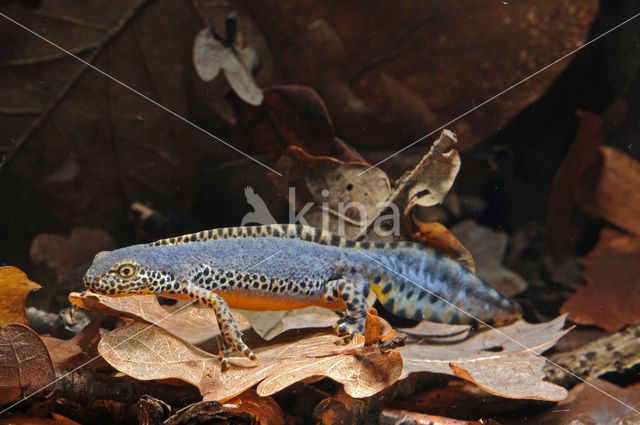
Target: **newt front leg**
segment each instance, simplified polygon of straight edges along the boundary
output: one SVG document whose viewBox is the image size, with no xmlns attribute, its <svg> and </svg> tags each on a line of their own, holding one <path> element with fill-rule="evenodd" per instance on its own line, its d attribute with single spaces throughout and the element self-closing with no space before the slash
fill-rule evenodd
<svg viewBox="0 0 640 425">
<path fill-rule="evenodd" d="M 214 310 L 222 337 L 223 347 L 220 351 L 221 361 L 221 366 L 223 371 L 229 369 L 229 357 L 233 347 L 240 352 L 246 357 L 257 364 L 257 359 L 255 355 L 241 339 L 242 334 L 239 329 L 231 313 L 229 306 L 223 298 L 213 292 L 192 284 L 187 286 L 187 290 L 190 297 L 196 299 L 200 304 L 210 307 Z"/>
</svg>

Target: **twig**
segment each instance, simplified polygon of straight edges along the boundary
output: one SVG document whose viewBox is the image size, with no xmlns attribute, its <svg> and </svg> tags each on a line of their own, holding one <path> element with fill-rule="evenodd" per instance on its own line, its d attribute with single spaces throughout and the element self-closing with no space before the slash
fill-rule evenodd
<svg viewBox="0 0 640 425">
<path fill-rule="evenodd" d="M 586 380 L 589 378 L 598 376 L 608 372 L 621 372 L 640 362 L 640 321 L 614 334 L 604 337 L 571 351 L 560 353 L 550 356 L 551 360 L 581 378 Z M 543 370 L 548 380 L 562 386 L 571 386 L 577 382 L 576 378 L 547 362 Z"/>
<path fill-rule="evenodd" d="M 0 62 L 0 67 L 14 67 L 37 64 L 69 57 L 65 52 L 58 51 L 47 55 L 8 60 L 6 61 Z M 100 41 L 98 42 L 88 43 L 88 44 L 74 48 L 66 49 L 70 52 L 76 55 L 84 53 L 100 47 L 104 42 Z"/>
<path fill-rule="evenodd" d="M 64 398 L 84 404 L 97 400 L 113 400 L 128 404 L 134 404 L 145 394 L 158 398 L 173 406 L 183 406 L 198 401 L 202 398 L 196 388 L 188 385 L 182 386 L 161 383 L 156 381 L 141 381 L 125 376 L 115 377 L 99 373 L 94 368 L 85 368 L 72 372 L 56 383 L 56 387 L 52 396 L 54 398 Z M 64 373 L 58 369 L 57 374 Z"/>
</svg>

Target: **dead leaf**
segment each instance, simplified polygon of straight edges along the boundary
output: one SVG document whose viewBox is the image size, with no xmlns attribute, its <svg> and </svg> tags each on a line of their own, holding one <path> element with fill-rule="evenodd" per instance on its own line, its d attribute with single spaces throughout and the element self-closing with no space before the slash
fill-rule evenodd
<svg viewBox="0 0 640 425">
<path fill-rule="evenodd" d="M 292 85 L 267 86 L 264 90 L 264 101 L 262 107 L 265 117 L 262 124 L 273 128 L 274 136 L 264 138 L 263 131 L 252 131 L 261 150 L 280 156 L 287 146 L 297 146 L 303 149 L 309 154 L 317 156 L 330 156 L 346 162 L 365 162 L 361 157 L 343 142 L 335 137 L 332 122 L 328 111 L 324 103 L 313 89 L 304 86 Z M 280 138 L 281 144 L 275 143 L 274 137 Z M 257 130 L 261 129 L 261 124 L 257 124 Z"/>
<path fill-rule="evenodd" d="M 15 267 L 9 266 L 0 267 L 0 328 L 13 323 L 17 323 L 27 325 L 28 321 L 25 310 L 25 302 L 26 298 L 31 291 L 42 287 L 36 283 L 29 280 L 24 272 Z"/>
<path fill-rule="evenodd" d="M 193 62 L 199 77 L 205 81 L 209 81 L 216 77 L 221 68 L 229 84 L 237 95 L 246 102 L 253 105 L 260 105 L 263 100 L 263 92 L 256 84 L 251 73 L 257 62 L 257 54 L 253 48 L 240 46 L 235 43 L 235 37 L 227 33 L 228 40 L 220 40 L 214 34 L 211 28 L 207 27 L 200 31 L 194 40 L 193 55 Z"/>
<path fill-rule="evenodd" d="M 233 413 L 239 414 L 243 413 L 248 414 L 253 421 L 258 425 L 277 425 L 284 424 L 284 416 L 282 410 L 273 398 L 269 397 L 262 397 L 257 394 L 255 390 L 249 389 L 238 396 L 228 401 L 228 404 L 238 406 L 227 411 Z"/>
<path fill-rule="evenodd" d="M 3 189 L 7 199 L 14 199 L 13 208 L 0 210 L 0 221 L 18 228 L 20 235 L 34 235 L 56 223 L 88 223 L 106 229 L 125 229 L 127 221 L 128 200 L 149 200 L 180 212 L 193 202 L 196 155 L 226 159 L 231 155 L 229 148 L 211 140 L 209 136 L 193 130 L 178 119 L 168 118 L 167 112 L 118 84 L 108 83 L 104 76 L 48 44 L 26 36 L 22 28 L 10 23 L 5 29 L 15 48 L 3 55 L 2 80 L 6 83 L 0 103 L 16 113 L 1 114 L 0 120 L 6 140 L 14 140 L 11 162 L 5 163 L 0 152 L 0 166 L 6 173 Z M 188 89 L 197 78 L 185 53 L 185 46 L 191 46 L 195 29 L 203 24 L 193 7 L 180 5 L 170 0 L 113 2 L 106 0 L 92 0 L 78 3 L 43 3 L 37 9 L 25 8 L 18 3 L 3 6 L 3 13 L 42 34 L 181 116 L 190 117 Z M 65 182 L 46 180 L 70 160 L 82 165 L 74 180 Z M 22 245 L 0 241 L 0 252 L 22 256 Z"/>
<path fill-rule="evenodd" d="M 213 401 L 204 401 L 191 404 L 181 409 L 163 423 L 163 425 L 176 425 L 198 423 L 214 423 L 210 420 L 224 421 L 227 423 L 249 423 L 259 425 L 280 425 L 284 423 L 283 413 L 279 405 L 270 397 L 261 397 L 256 394 L 255 390 L 249 389 L 236 397 L 223 404 Z"/>
<path fill-rule="evenodd" d="M 640 238 L 624 234 L 610 228 L 604 228 L 601 232 L 599 241 L 595 248 L 586 256 L 580 260 L 584 268 L 583 275 L 587 284 L 583 286 L 576 286 L 576 293 L 569 298 L 563 305 L 560 310 L 565 313 L 569 313 L 569 319 L 576 323 L 587 325 L 595 325 L 609 331 L 616 331 L 626 324 L 640 320 L 640 311 L 638 307 L 640 300 L 640 264 L 637 260 L 640 256 Z"/>
<path fill-rule="evenodd" d="M 500 425 L 499 423 L 491 419 L 478 421 L 461 420 L 434 415 L 389 408 L 384 408 L 380 413 L 381 423 L 409 423 L 419 425 Z"/>
<path fill-rule="evenodd" d="M 345 355 L 339 353 L 364 344 L 364 338 L 359 336 L 346 346 L 341 348 L 335 346 L 337 338 L 333 331 L 324 331 L 308 337 L 298 337 L 300 332 L 288 333 L 277 337 L 264 347 L 251 346 L 259 361 L 258 366 L 252 367 L 251 362 L 243 358 L 232 358 L 232 368 L 225 372 L 221 372 L 219 358 L 198 349 L 158 327 L 135 322 L 110 332 L 101 340 L 99 347 L 100 353 L 113 367 L 137 379 L 155 379 L 178 378 L 199 386 L 205 400 L 227 400 L 258 383 L 257 391 L 260 396 L 270 395 L 300 380 L 313 376 L 326 376 L 344 384 L 346 392 L 355 397 L 365 397 L 377 393 L 394 382 L 400 374 L 401 358 L 397 352 L 370 354 L 362 358 L 351 354 Z"/>
<path fill-rule="evenodd" d="M 594 185 L 583 192 L 579 194 L 578 205 L 589 215 L 603 218 L 612 224 L 635 235 L 640 237 L 640 163 L 622 151 L 609 146 L 601 146 L 598 152 L 596 163 L 584 172 L 594 181 Z"/>
<path fill-rule="evenodd" d="M 27 396 L 46 397 L 54 391 L 56 385 L 51 385 L 55 379 L 55 373 L 51 359 L 44 344 L 35 332 L 25 326 L 18 324 L 11 324 L 0 330 L 0 406 L 23 398 Z"/>
<path fill-rule="evenodd" d="M 418 229 L 412 235 L 412 239 L 416 241 L 421 242 L 438 250 L 443 252 L 453 259 L 461 263 L 475 274 L 475 262 L 470 252 L 456 237 L 453 233 L 440 223 L 434 222 L 416 222 L 415 217 L 412 218 Z"/>
<path fill-rule="evenodd" d="M 419 337 L 422 342 L 432 342 L 437 344 L 446 343 L 454 343 L 466 340 L 470 335 L 473 330 L 470 325 L 456 325 L 432 322 L 422 320 L 415 326 L 411 328 L 397 328 L 398 331 L 414 336 Z"/>
<path fill-rule="evenodd" d="M 28 417 L 20 414 L 6 418 L 7 424 L 16 425 L 80 425 L 79 423 L 62 415 L 52 412 L 50 412 L 51 418 L 33 417 Z"/>
<path fill-rule="evenodd" d="M 403 378 L 412 373 L 421 372 L 441 373 L 456 376 L 471 381 L 489 393 L 508 398 L 522 398 L 548 400 L 563 400 L 566 396 L 566 390 L 562 387 L 543 381 L 544 375 L 542 368 L 546 362 L 539 354 L 553 346 L 568 330 L 562 330 L 566 316 L 560 316 L 552 321 L 539 324 L 529 324 L 521 320 L 507 326 L 495 329 L 486 329 L 477 333 L 465 341 L 451 345 L 436 345 L 422 344 L 409 340 L 405 346 L 398 349 L 404 361 Z"/>
<path fill-rule="evenodd" d="M 385 206 L 394 205 L 393 212 L 395 216 L 401 214 L 401 218 L 410 216 L 412 209 L 417 206 L 430 207 L 441 203 L 451 187 L 457 175 L 460 165 L 459 153 L 453 148 L 456 142 L 456 135 L 445 129 L 431 147 L 429 151 L 412 170 L 405 173 L 395 184 L 387 199 L 380 203 L 377 214 L 368 219 L 367 224 L 357 236 L 358 240 L 368 234 L 376 221 L 379 220 L 379 215 L 386 210 Z M 371 236 L 379 232 L 370 232 Z M 450 247 L 455 251 L 456 247 Z"/>
<path fill-rule="evenodd" d="M 94 257 L 98 252 L 112 250 L 116 247 L 113 238 L 103 230 L 84 227 L 74 227 L 68 238 L 57 234 L 47 233 L 42 233 L 36 236 L 31 243 L 29 252 L 31 261 L 36 264 L 44 262 L 49 267 L 56 270 L 59 279 L 66 276 L 73 270 L 79 267 L 84 267 L 91 263 Z"/>
<path fill-rule="evenodd" d="M 584 183 L 583 175 L 588 166 L 595 160 L 598 148 L 604 142 L 606 135 L 603 128 L 603 121 L 601 117 L 590 112 L 578 111 L 579 126 L 570 149 L 564 158 L 553 180 L 549 201 L 547 223 L 547 237 L 554 259 L 558 264 L 565 260 L 572 251 L 580 236 L 579 230 L 571 220 L 571 215 L 575 206 L 576 198 Z"/>
<path fill-rule="evenodd" d="M 116 315 L 133 319 L 142 320 L 154 324 L 183 339 L 189 343 L 197 345 L 202 348 L 216 351 L 218 347 L 217 339 L 220 335 L 215 314 L 213 309 L 200 307 L 196 304 L 192 304 L 178 311 L 171 312 L 160 305 L 154 295 L 119 297 L 100 296 L 90 293 L 71 293 L 68 300 L 79 307 L 112 315 Z M 240 330 L 246 334 L 244 338 L 245 342 L 257 337 L 251 328 L 251 325 L 241 313 L 233 310 L 232 314 Z"/>
<path fill-rule="evenodd" d="M 455 133 L 444 129 L 429 151 L 421 160 L 414 169 L 406 173 L 396 182 L 393 192 L 389 201 L 397 203 L 406 216 L 415 206 L 430 207 L 441 203 L 453 184 L 459 170 L 461 162 L 458 152 L 454 149 L 457 139 Z"/>
<path fill-rule="evenodd" d="M 45 335 L 40 337 L 47 348 L 55 368 L 61 368 L 72 369 L 83 365 L 94 358 L 98 355 L 97 346 L 100 339 L 100 333 L 99 328 L 100 324 L 99 319 L 93 321 L 70 340 L 63 340 Z"/>
<path fill-rule="evenodd" d="M 451 230 L 472 254 L 476 265 L 476 274 L 482 279 L 505 296 L 510 297 L 521 293 L 527 288 L 528 284 L 521 276 L 501 264 L 508 245 L 508 236 L 506 232 L 496 231 L 478 224 L 472 220 L 466 220 L 454 226 Z"/>
<path fill-rule="evenodd" d="M 579 46 L 587 39 L 590 25 L 598 9 L 598 1 L 590 0 L 577 9 L 571 1 L 547 1 L 534 3 L 511 3 L 507 6 L 499 2 L 485 0 L 474 4 L 471 14 L 469 4 L 433 1 L 414 3 L 362 3 L 344 2 L 327 7 L 324 1 L 308 1 L 303 9 L 295 1 L 268 1 L 246 3 L 250 16 L 261 17 L 256 23 L 270 44 L 271 52 L 289 80 L 315 88 L 325 101 L 332 114 L 337 133 L 357 147 L 406 146 L 429 131 L 456 117 Z M 559 62 L 558 67 L 541 74 L 529 84 L 516 87 L 505 97 L 461 118 L 452 129 L 459 135 L 462 149 L 467 149 L 484 140 L 542 94 L 568 64 Z M 420 99 L 424 106 L 398 96 L 400 84 Z M 411 126 L 398 125 L 398 116 L 416 117 Z M 479 78 L 469 78 L 469 64 L 477 66 Z M 398 83 L 388 85 L 389 75 Z"/>
<path fill-rule="evenodd" d="M 610 425 L 635 424 L 640 423 L 640 415 L 627 406 L 637 409 L 640 404 L 640 384 L 636 383 L 625 388 L 620 387 L 605 380 L 595 378 L 587 381 L 588 383 L 580 383 L 571 389 L 567 398 L 559 403 L 551 410 L 532 417 L 525 421 L 524 425 L 560 425 L 581 423 L 587 425 Z"/>
<path fill-rule="evenodd" d="M 379 215 L 380 203 L 384 202 L 390 193 L 390 181 L 384 172 L 376 168 L 358 176 L 369 167 L 366 163 L 356 162 L 343 162 L 329 156 L 314 156 L 295 146 L 289 146 L 274 168 L 284 176 L 269 175 L 273 182 L 303 216 L 310 225 L 323 228 L 350 237 L 355 236 L 370 219 Z M 291 195 L 291 187 L 295 188 L 295 200 Z M 344 224 L 340 229 L 339 220 Z M 312 207 L 306 204 L 313 201 Z"/>
<path fill-rule="evenodd" d="M 269 340 L 278 335 L 292 329 L 318 328 L 331 327 L 337 322 L 338 317 L 335 312 L 321 307 L 308 307 L 303 309 L 287 311 L 282 316 L 278 316 L 275 325 L 271 325 L 266 333 L 262 334 L 258 332 L 263 338 Z M 249 315 L 249 319 L 252 323 L 256 323 Z"/>
</svg>

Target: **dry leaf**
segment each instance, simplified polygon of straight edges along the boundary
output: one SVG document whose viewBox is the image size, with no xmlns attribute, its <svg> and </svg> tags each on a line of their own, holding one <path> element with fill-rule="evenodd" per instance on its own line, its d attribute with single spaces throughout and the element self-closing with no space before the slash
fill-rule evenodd
<svg viewBox="0 0 640 425">
<path fill-rule="evenodd" d="M 220 335 L 215 314 L 213 309 L 201 307 L 195 303 L 178 311 L 172 312 L 160 305 L 154 295 L 119 297 L 107 297 L 85 292 L 69 294 L 69 302 L 86 309 L 102 312 L 106 314 L 122 316 L 134 319 L 141 319 L 147 322 L 152 323 L 183 339 L 189 343 L 195 344 L 204 349 L 217 350 L 217 339 Z M 244 340 L 249 341 L 254 338 L 255 333 L 251 330 L 251 325 L 243 315 L 233 310 L 232 314 L 241 332 L 246 333 Z"/>
<path fill-rule="evenodd" d="M 216 77 L 221 68 L 229 84 L 238 96 L 251 105 L 260 105 L 263 100 L 263 92 L 256 84 L 251 74 L 252 68 L 256 64 L 257 54 L 251 47 L 232 46 L 233 40 L 229 40 L 229 45 L 215 37 L 211 28 L 207 27 L 200 31 L 194 40 L 193 55 L 193 62 L 199 77 L 205 81 L 209 81 Z"/>
<path fill-rule="evenodd" d="M 303 309 L 287 311 L 277 320 L 276 324 L 271 326 L 265 334 L 261 336 L 268 340 L 291 329 L 319 328 L 328 327 L 332 327 L 337 321 L 338 317 L 335 312 L 321 307 L 308 307 Z M 249 316 L 251 323 L 255 322 Z"/>
<path fill-rule="evenodd" d="M 610 228 L 603 228 L 597 245 L 588 255 L 580 260 L 584 267 L 583 275 L 587 283 L 586 286 L 576 286 L 576 293 L 565 302 L 560 310 L 565 313 L 569 313 L 569 319 L 576 323 L 587 325 L 595 325 L 609 331 L 614 331 L 629 323 L 640 320 L 640 262 L 640 238 L 624 234 Z"/>
<path fill-rule="evenodd" d="M 576 198 L 584 183 L 583 175 L 589 164 L 595 160 L 598 148 L 604 141 L 606 136 L 604 131 L 602 118 L 590 112 L 578 112 L 579 126 L 570 149 L 564 158 L 553 180 L 549 201 L 547 224 L 547 236 L 555 261 L 560 264 L 572 251 L 580 235 L 579 230 L 571 220 L 571 215 L 575 205 Z"/>
<path fill-rule="evenodd" d="M 0 406 L 38 393 L 37 397 L 46 397 L 54 391 L 56 385 L 51 385 L 55 379 L 55 373 L 51 359 L 44 344 L 36 333 L 27 327 L 19 324 L 13 324 L 4 327 L 0 332 Z"/>
<path fill-rule="evenodd" d="M 28 322 L 25 310 L 25 299 L 32 290 L 42 287 L 36 283 L 29 280 L 24 272 L 15 267 L 9 266 L 0 267 L 0 328 L 13 323 L 27 324 Z"/>
<path fill-rule="evenodd" d="M 542 370 L 545 360 L 539 354 L 553 346 L 568 330 L 562 330 L 566 316 L 560 316 L 552 321 L 539 324 L 529 324 L 521 320 L 507 326 L 495 329 L 486 329 L 459 343 L 450 345 L 433 345 L 416 343 L 410 340 L 405 346 L 398 349 L 404 361 L 403 377 L 415 372 L 428 372 L 452 375 L 471 381 L 490 393 L 504 397 L 549 400 L 561 400 L 566 397 L 566 389 L 544 381 L 544 374 Z"/>
<path fill-rule="evenodd" d="M 390 201 L 396 202 L 405 215 L 409 214 L 410 210 L 416 206 L 428 207 L 441 204 L 452 185 L 461 165 L 459 154 L 454 148 L 457 142 L 456 135 L 450 131 L 445 129 L 441 133 L 439 137 L 431 147 L 429 151 L 421 160 L 414 169 L 406 173 L 396 182 Z"/>
<path fill-rule="evenodd" d="M 510 297 L 521 293 L 527 288 L 528 284 L 521 276 L 502 265 L 503 257 L 508 245 L 508 235 L 504 232 L 496 231 L 478 224 L 472 220 L 466 220 L 454 226 L 451 230 L 472 254 L 476 265 L 476 274 L 482 279 L 505 296 Z"/>
<path fill-rule="evenodd" d="M 597 217 L 602 217 L 614 225 L 640 237 L 640 163 L 620 150 L 607 146 L 601 146 L 598 153 L 597 162 L 585 172 L 594 181 L 594 186 L 587 189 L 578 199 L 579 206 L 588 214 Z"/>
<path fill-rule="evenodd" d="M 72 369 L 83 365 L 97 356 L 97 348 L 100 338 L 100 332 L 99 330 L 100 320 L 98 319 L 93 321 L 71 339 L 67 340 L 63 340 L 45 335 L 41 337 L 49 353 L 55 367 L 60 368 Z"/>
<path fill-rule="evenodd" d="M 580 383 L 570 390 L 567 398 L 556 405 L 553 409 L 530 418 L 523 423 L 527 425 L 560 425 L 581 423 L 585 425 L 621 425 L 626 424 L 630 425 L 640 423 L 640 414 L 621 403 L 624 403 L 638 410 L 640 406 L 640 384 L 636 383 L 625 388 L 619 387 L 605 380 L 595 378 L 587 380 L 588 384 Z"/>
<path fill-rule="evenodd" d="M 68 418 L 62 415 L 56 413 L 50 412 L 51 418 L 34 417 L 30 417 L 24 416 L 20 414 L 6 418 L 7 424 L 16 425 L 80 425 L 79 423 Z"/>
<path fill-rule="evenodd" d="M 436 222 L 417 222 L 413 216 L 413 221 L 418 227 L 417 231 L 412 234 L 412 239 L 416 241 L 421 242 L 438 250 L 443 252 L 453 259 L 459 262 L 470 270 L 475 274 L 475 262 L 469 250 L 460 242 L 456 236 L 443 225 Z"/>
<path fill-rule="evenodd" d="M 341 353 L 363 345 L 364 338 L 358 335 L 351 343 L 344 347 L 335 346 L 337 336 L 331 331 L 319 332 L 306 337 L 299 337 L 299 332 L 288 333 L 274 339 L 265 346 L 251 346 L 260 361 L 257 367 L 244 358 L 232 358 L 232 368 L 225 372 L 220 372 L 220 362 L 217 357 L 202 351 L 158 327 L 135 322 L 106 334 L 100 343 L 99 352 L 115 368 L 137 379 L 155 379 L 178 378 L 192 383 L 200 388 L 205 400 L 227 400 L 258 383 L 257 391 L 260 396 L 270 395 L 300 380 L 313 376 L 326 376 L 344 384 L 347 392 L 354 397 L 365 397 L 375 394 L 393 383 L 400 375 L 402 360 L 397 352 L 373 353 L 362 356 Z"/>
</svg>

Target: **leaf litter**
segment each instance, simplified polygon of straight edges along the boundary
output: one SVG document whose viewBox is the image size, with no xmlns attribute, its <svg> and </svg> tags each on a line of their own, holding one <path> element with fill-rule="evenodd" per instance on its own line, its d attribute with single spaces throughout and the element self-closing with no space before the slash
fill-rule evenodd
<svg viewBox="0 0 640 425">
<path fill-rule="evenodd" d="M 31 291 L 42 287 L 28 279 L 26 274 L 21 270 L 15 267 L 9 266 L 0 267 L 0 328 L 10 324 L 22 324 L 26 325 L 28 322 L 25 310 L 25 302 L 26 298 Z"/>
<path fill-rule="evenodd" d="M 157 301 L 147 296 L 112 298 L 73 294 L 72 302 L 104 311 L 103 303 L 109 303 L 108 311 L 115 312 L 113 300 L 121 302 L 129 310 L 123 312 L 125 316 L 138 319 L 105 335 L 97 348 L 105 360 L 118 370 L 137 379 L 159 379 L 178 378 L 197 385 L 205 400 L 227 400 L 257 384 L 257 393 L 262 396 L 271 395 L 297 382 L 311 377 L 326 376 L 344 385 L 345 392 L 355 398 L 372 396 L 412 373 L 430 372 L 457 376 L 475 383 L 491 393 L 505 397 L 559 400 L 567 395 L 563 388 L 544 381 L 541 370 L 545 360 L 537 355 L 549 348 L 563 335 L 564 315 L 550 322 L 534 325 L 519 321 L 498 331 L 486 329 L 476 333 L 467 339 L 447 344 L 426 343 L 423 336 L 407 338 L 405 346 L 396 347 L 405 340 L 382 319 L 376 316 L 368 316 L 366 336 L 357 335 L 346 346 L 335 345 L 341 340 L 332 328 L 313 328 L 286 331 L 269 341 L 257 337 L 249 343 L 260 363 L 256 366 L 244 358 L 233 357 L 231 370 L 221 372 L 218 356 L 186 342 L 192 328 L 179 326 L 185 323 L 184 317 L 190 317 L 190 321 L 203 321 L 211 328 L 210 317 L 194 316 L 188 310 L 203 310 L 191 305 L 179 313 L 165 317 L 157 326 L 141 322 L 141 317 L 156 317 Z M 530 347 L 532 351 L 523 348 L 512 339 Z M 133 304 L 139 316 L 131 313 Z M 196 328 L 203 324 L 191 323 Z"/>
<path fill-rule="evenodd" d="M 227 18 L 226 23 L 227 34 L 225 39 L 221 38 L 209 27 L 202 29 L 197 35 L 194 41 L 193 52 L 193 62 L 199 77 L 205 81 L 212 81 L 218 74 L 222 70 L 230 86 L 241 99 L 252 105 L 260 105 L 264 97 L 263 92 L 256 84 L 251 74 L 259 65 L 259 60 L 256 50 L 249 46 L 242 46 L 239 42 L 241 38 L 236 32 L 236 18 L 233 13 Z"/>
</svg>

